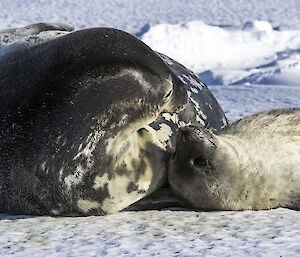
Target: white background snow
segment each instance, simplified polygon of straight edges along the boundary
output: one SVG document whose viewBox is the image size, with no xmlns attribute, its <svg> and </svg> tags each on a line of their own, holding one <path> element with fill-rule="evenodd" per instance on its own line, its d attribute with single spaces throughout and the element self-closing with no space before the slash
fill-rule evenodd
<svg viewBox="0 0 300 257">
<path fill-rule="evenodd" d="M 284 107 L 300 107 L 300 1 L 294 0 L 210 0 L 181 0 L 114 0 L 108 1 L 98 0 L 55 0 L 51 1 L 41 0 L 0 0 L 0 29 L 44 21 L 73 24 L 76 29 L 101 26 L 116 27 L 127 31 L 137 36 L 156 50 L 166 54 L 195 71 L 209 87 L 223 108 L 230 121 L 258 111 Z M 103 217 L 71 218 L 25 217 L 0 215 L 0 256 L 7 256 L 11 254 L 18 256 L 214 256 L 300 256 L 300 212 L 290 210 L 278 209 L 269 211 L 251 212 L 212 212 L 174 211 L 125 212 Z"/>
</svg>

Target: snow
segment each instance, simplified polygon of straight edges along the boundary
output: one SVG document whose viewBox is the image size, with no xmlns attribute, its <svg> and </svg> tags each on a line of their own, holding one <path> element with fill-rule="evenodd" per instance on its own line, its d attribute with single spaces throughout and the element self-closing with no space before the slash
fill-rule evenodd
<svg viewBox="0 0 300 257">
<path fill-rule="evenodd" d="M 85 28 L 99 26 L 104 26 L 120 28 L 133 33 L 138 32 L 146 24 L 154 25 L 162 23 L 176 24 L 196 20 L 201 20 L 208 24 L 213 24 L 225 26 L 230 25 L 239 26 L 248 21 L 259 20 L 268 20 L 275 26 L 287 28 L 300 28 L 300 18 L 299 14 L 300 2 L 296 0 L 208 0 L 147 0 L 143 1 L 139 0 L 113 0 L 109 1 L 105 0 L 54 0 L 50 1 L 44 0 L 32 0 L 28 1 L 20 0 L 0 0 L 0 29 L 9 27 L 22 26 L 42 21 L 68 23 L 73 25 L 77 28 Z"/>
<path fill-rule="evenodd" d="M 72 24 L 78 29 L 99 26 L 116 27 L 135 34 L 155 49 L 173 57 L 195 71 L 205 81 L 223 108 L 229 120 L 233 121 L 246 115 L 268 109 L 286 107 L 300 107 L 299 71 L 300 67 L 300 2 L 296 0 L 210 0 L 171 0 L 115 0 L 111 1 L 99 0 L 55 0 L 51 1 L 41 0 L 24 1 L 20 0 L 0 0 L 0 29 L 18 26 L 23 26 L 36 22 L 46 21 Z M 300 212 L 284 209 L 277 209 L 268 211 L 222 212 L 198 212 L 182 210 L 123 212 L 103 217 L 84 217 L 80 218 L 62 217 L 58 218 L 0 215 L 0 256 L 102 256 L 267 256 L 300 256 Z"/>
<path fill-rule="evenodd" d="M 225 113 L 228 119 L 232 122 L 243 117 L 244 116 L 252 114 L 256 112 L 280 108 L 293 108 L 297 107 L 300 108 L 300 86 L 278 85 L 235 85 L 233 86 L 209 86 L 209 88 L 218 101 Z"/>
<path fill-rule="evenodd" d="M 229 26 L 225 28 L 209 25 L 201 21 L 194 21 L 186 23 L 173 25 L 169 24 L 160 24 L 152 27 L 144 34 L 140 37 L 143 41 L 157 51 L 164 53 L 196 72 L 207 84 L 239 84 L 243 83 L 278 84 L 284 83 L 291 84 L 297 83 L 300 77 L 299 73 L 300 69 L 300 30 L 291 29 L 285 30 L 281 30 L 272 27 L 271 23 L 267 21 L 256 20 L 252 22 L 247 22 L 241 27 L 233 27 Z"/>
<path fill-rule="evenodd" d="M 277 209 L 278 210 L 255 212 L 248 211 L 242 212 L 211 212 L 207 213 L 190 211 L 163 211 L 125 212 L 103 217 L 63 218 L 37 217 L 38 218 L 7 216 L 1 216 L 0 239 L 1 246 L 0 255 L 5 256 L 11 255 L 18 256 L 131 256 L 254 256 L 297 256 L 300 252 L 300 236 L 299 232 L 300 222 L 298 212 L 289 210 Z"/>
<path fill-rule="evenodd" d="M 157 0 L 148 0 L 142 2 L 138 0 L 127 0 L 101 1 L 93 0 L 86 1 L 58 0 L 49 2 L 41 0 L 30 1 L 16 0 L 0 0 L 0 29 L 16 26 L 24 26 L 31 23 L 43 21 L 73 24 L 77 29 L 90 27 L 105 26 L 119 28 L 134 34 L 140 38 L 154 49 L 168 55 L 199 74 L 203 81 L 211 85 L 246 84 L 283 84 L 296 85 L 300 77 L 300 17 L 298 11 L 300 7 L 300 2 L 296 0 L 283 1 L 277 0 L 250 1 L 242 0 L 215 0 L 209 1 L 201 0 L 177 1 Z"/>
</svg>

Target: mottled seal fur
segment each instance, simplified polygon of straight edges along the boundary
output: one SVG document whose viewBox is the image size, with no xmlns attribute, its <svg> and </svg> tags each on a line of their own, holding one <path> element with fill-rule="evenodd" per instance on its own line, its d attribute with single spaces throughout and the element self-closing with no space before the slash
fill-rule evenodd
<svg viewBox="0 0 300 257">
<path fill-rule="evenodd" d="M 281 109 L 256 114 L 242 119 L 230 125 L 218 133 L 205 129 L 200 129 L 194 126 L 189 126 L 179 129 L 177 136 L 176 152 L 170 160 L 169 173 L 169 182 L 174 191 L 183 198 L 194 208 L 204 210 L 257 210 L 284 207 L 300 210 L 300 109 Z"/>
<path fill-rule="evenodd" d="M 202 124 L 219 129 L 226 124 L 226 119 L 221 109 L 207 88 L 187 69 L 165 56 L 156 53 L 138 39 L 123 31 L 107 28 L 98 28 L 72 32 L 69 26 L 50 24 L 34 24 L 25 28 L 8 30 L 0 32 L 0 38 L 5 38 L 7 43 L 0 45 L 0 102 L 1 106 L 0 143 L 0 211 L 23 214 L 52 215 L 101 215 L 119 211 L 158 189 L 165 183 L 168 157 L 174 147 L 176 131 L 179 126 L 190 124 Z"/>
</svg>

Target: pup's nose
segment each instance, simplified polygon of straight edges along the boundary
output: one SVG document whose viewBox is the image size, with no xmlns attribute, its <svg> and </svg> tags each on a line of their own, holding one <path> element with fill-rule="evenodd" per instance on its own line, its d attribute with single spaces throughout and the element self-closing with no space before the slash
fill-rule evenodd
<svg viewBox="0 0 300 257">
<path fill-rule="evenodd" d="M 183 127 L 179 129 L 177 133 L 177 140 L 179 140 L 183 143 L 187 143 L 189 138 L 189 130 L 185 127 Z"/>
</svg>

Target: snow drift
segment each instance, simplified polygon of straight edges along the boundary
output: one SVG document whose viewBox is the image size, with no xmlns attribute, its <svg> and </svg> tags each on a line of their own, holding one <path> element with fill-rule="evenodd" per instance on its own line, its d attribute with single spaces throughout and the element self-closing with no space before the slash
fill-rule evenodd
<svg viewBox="0 0 300 257">
<path fill-rule="evenodd" d="M 242 27 L 224 26 L 214 26 L 206 24 L 201 21 L 194 21 L 182 24 L 173 25 L 169 24 L 161 24 L 147 28 L 146 32 L 139 36 L 143 41 L 154 49 L 167 55 L 173 58 L 194 71 L 208 84 L 297 84 L 297 81 L 300 77 L 298 74 L 300 70 L 300 30 L 282 30 L 278 27 L 274 27 L 267 21 L 258 21 L 246 22 Z"/>
</svg>

